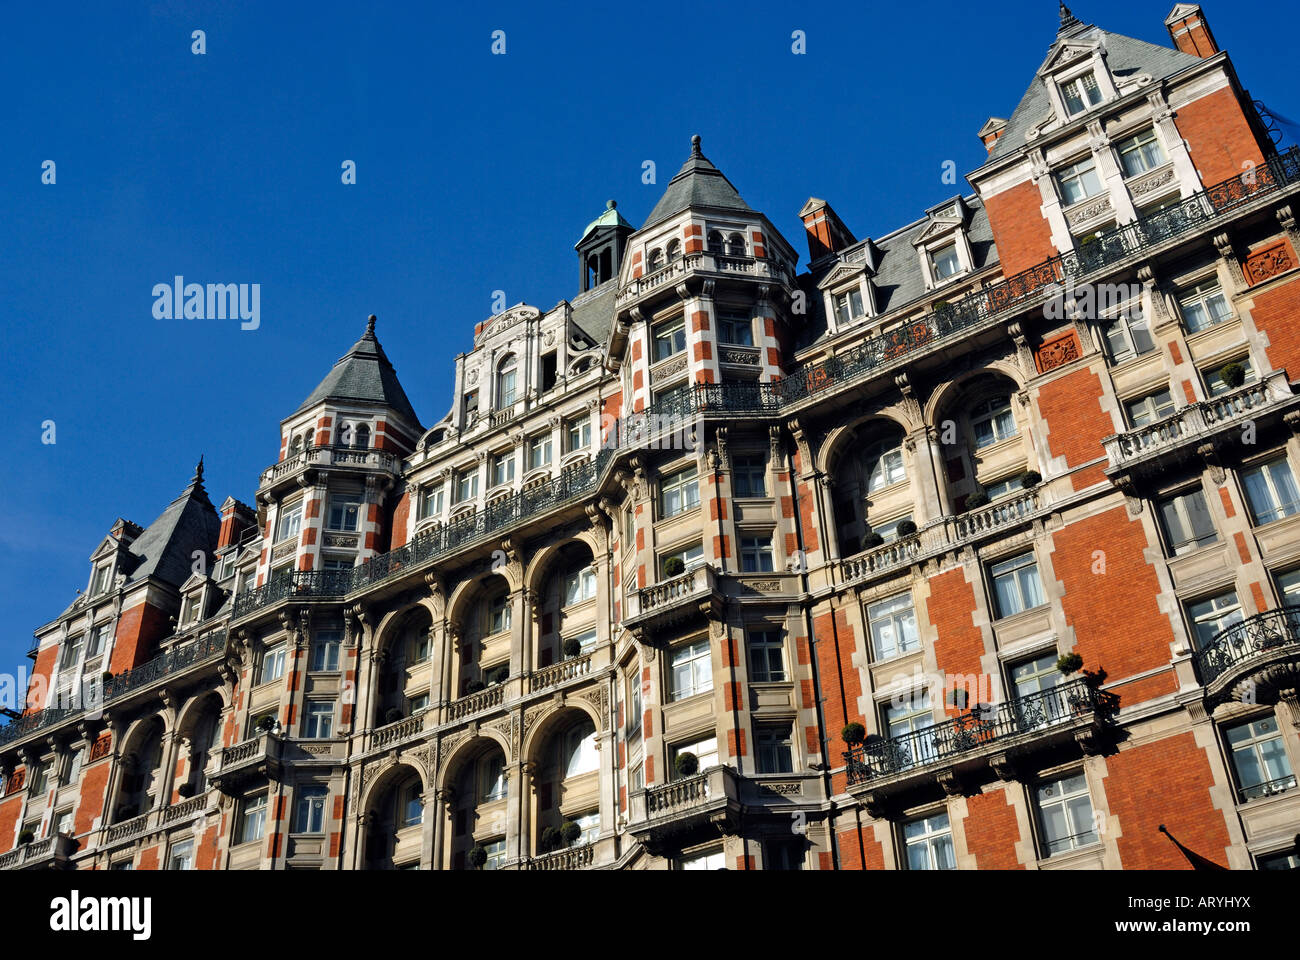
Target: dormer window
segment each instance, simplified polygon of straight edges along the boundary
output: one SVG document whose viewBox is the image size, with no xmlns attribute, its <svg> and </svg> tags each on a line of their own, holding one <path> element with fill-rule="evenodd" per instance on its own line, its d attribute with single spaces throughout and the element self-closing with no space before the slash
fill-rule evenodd
<svg viewBox="0 0 1300 960">
<path fill-rule="evenodd" d="M 504 409 L 514 404 L 517 398 L 517 360 L 514 354 L 510 354 L 501 360 L 498 367 L 496 389 L 496 401 L 497 409 Z"/>
<path fill-rule="evenodd" d="M 1096 169 L 1094 158 L 1091 155 L 1057 171 L 1056 178 L 1064 206 L 1069 206 L 1099 194 L 1104 190 Z"/>
<path fill-rule="evenodd" d="M 934 276 L 937 281 L 945 280 L 961 272 L 962 267 L 956 244 L 953 243 L 931 252 L 931 264 Z"/>
<path fill-rule="evenodd" d="M 841 326 L 847 325 L 863 317 L 865 313 L 863 297 L 860 288 L 856 287 L 833 297 L 836 319 Z"/>
<path fill-rule="evenodd" d="M 111 564 L 105 564 L 100 566 L 95 570 L 92 584 L 91 595 L 97 595 L 107 591 L 110 583 L 111 569 Z"/>
<path fill-rule="evenodd" d="M 192 595 L 187 595 L 183 600 L 179 620 L 179 624 L 183 626 L 190 623 L 195 620 L 196 598 Z"/>
<path fill-rule="evenodd" d="M 1061 93 L 1070 118 L 1076 116 L 1101 103 L 1103 98 L 1095 72 L 1091 70 L 1060 84 Z"/>
<path fill-rule="evenodd" d="M 370 449 L 370 427 L 366 424 L 357 424 L 355 429 L 353 446 L 358 449 Z"/>
<path fill-rule="evenodd" d="M 1125 179 L 1132 178 L 1162 165 L 1166 162 L 1165 154 L 1156 136 L 1154 127 L 1144 132 L 1128 138 L 1117 144 Z"/>
</svg>

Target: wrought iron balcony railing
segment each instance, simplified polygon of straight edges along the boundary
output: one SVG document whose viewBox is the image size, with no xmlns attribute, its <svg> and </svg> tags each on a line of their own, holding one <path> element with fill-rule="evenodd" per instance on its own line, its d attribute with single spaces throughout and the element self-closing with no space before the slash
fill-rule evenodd
<svg viewBox="0 0 1300 960">
<path fill-rule="evenodd" d="M 1081 678 L 1040 692 L 994 705 L 977 706 L 967 713 L 897 737 L 875 740 L 852 748 L 844 754 L 849 785 L 860 784 L 957 759 L 979 748 L 1013 737 L 1049 729 L 1072 720 L 1110 716 L 1115 706 L 1115 696 L 1098 690 Z"/>
<path fill-rule="evenodd" d="M 144 663 L 104 682 L 103 695 L 106 703 L 117 699 L 133 691 L 201 662 L 219 657 L 225 652 L 227 637 L 226 632 L 217 632 L 189 643 L 178 645 Z"/>
<path fill-rule="evenodd" d="M 1241 802 L 1245 802 L 1281 794 L 1297 788 L 1297 780 L 1294 774 L 1288 774 L 1282 777 L 1250 786 L 1241 788 L 1238 792 Z"/>
<path fill-rule="evenodd" d="M 83 712 L 80 708 L 46 708 L 18 718 L 0 729 L 0 745 L 6 744 L 79 715 Z"/>
<path fill-rule="evenodd" d="M 523 490 L 488 504 L 484 509 L 436 528 L 420 533 L 404 546 L 366 561 L 349 570 L 298 572 L 277 578 L 236 598 L 233 615 L 236 619 L 281 600 L 298 597 L 311 598 L 343 597 L 352 592 L 369 588 L 410 569 L 425 564 L 585 497 L 594 491 L 605 468 L 615 454 L 614 449 L 604 448 L 592 459 L 564 470 L 553 482 Z"/>
<path fill-rule="evenodd" d="M 1250 617 L 1222 631 L 1194 655 L 1201 684 L 1208 687 L 1227 671 L 1257 656 L 1294 644 L 1300 654 L 1300 606 L 1287 606 Z"/>
</svg>

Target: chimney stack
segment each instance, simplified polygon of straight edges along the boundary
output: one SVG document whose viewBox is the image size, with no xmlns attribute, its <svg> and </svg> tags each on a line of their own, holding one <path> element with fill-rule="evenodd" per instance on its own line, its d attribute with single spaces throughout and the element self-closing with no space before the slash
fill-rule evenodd
<svg viewBox="0 0 1300 960">
<path fill-rule="evenodd" d="M 1183 3 L 1177 5 L 1165 22 L 1166 26 L 1175 45 L 1180 51 L 1197 57 L 1206 58 L 1218 53 L 1219 49 L 1199 4 L 1191 3 Z"/>
</svg>

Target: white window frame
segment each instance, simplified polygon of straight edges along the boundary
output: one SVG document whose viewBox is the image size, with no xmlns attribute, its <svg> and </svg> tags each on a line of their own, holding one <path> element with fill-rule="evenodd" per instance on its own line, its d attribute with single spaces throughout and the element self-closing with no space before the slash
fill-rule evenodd
<svg viewBox="0 0 1300 960">
<path fill-rule="evenodd" d="M 669 651 L 668 664 L 668 702 L 676 702 L 709 692 L 713 689 L 712 662 L 712 651 L 708 636 L 673 646 Z"/>
</svg>

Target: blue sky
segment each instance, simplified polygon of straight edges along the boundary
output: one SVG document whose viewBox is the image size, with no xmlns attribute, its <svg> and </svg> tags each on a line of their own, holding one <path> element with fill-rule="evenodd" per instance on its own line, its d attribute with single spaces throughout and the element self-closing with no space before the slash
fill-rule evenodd
<svg viewBox="0 0 1300 960">
<path fill-rule="evenodd" d="M 278 456 L 278 427 L 377 313 L 378 334 L 422 420 L 432 424 L 449 408 L 452 356 L 471 347 L 473 326 L 490 315 L 493 290 L 546 309 L 577 291 L 577 236 L 611 196 L 638 226 L 701 133 L 705 152 L 800 251 L 806 250 L 796 213 L 810 194 L 828 199 L 858 236 L 885 235 L 958 189 L 940 182 L 946 159 L 965 174 L 984 157 L 975 133 L 989 115 L 1009 115 L 1056 34 L 1056 2 L 861 3 L 791 10 L 791 4 L 294 4 L 223 1 L 12 5 L 0 40 L 5 146 L 0 152 L 0 299 L 6 320 L 0 391 L 8 437 L 0 481 L 8 515 L 0 526 L 0 672 L 22 663 L 33 629 L 55 617 L 87 583 L 89 555 L 118 515 L 148 525 L 182 489 L 202 453 L 213 503 L 232 495 L 251 503 L 258 473 Z M 1206 15 L 1251 92 L 1285 114 L 1298 112 L 1288 31 L 1263 29 L 1223 0 L 1210 0 Z M 245 332 L 235 320 L 155 320 L 151 288 L 179 274 L 191 281 L 261 284 L 261 326 Z M 1162 44 L 1172 1 L 1086 0 L 1073 8 L 1087 22 Z M 792 31 L 806 31 L 807 55 L 791 54 Z M 357 164 L 357 184 L 339 182 L 345 159 Z M 658 164 L 658 184 L 640 182 L 646 159 Z M 506 55 L 489 52 L 496 29 L 506 31 Z M 195 28 L 206 32 L 206 54 L 190 52 Z M 56 422 L 56 444 L 40 443 L 45 420 Z M 56 163 L 56 184 L 40 183 L 45 160 Z"/>
</svg>

